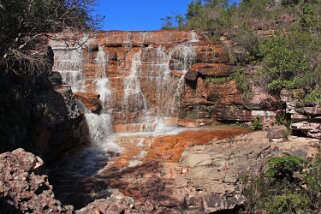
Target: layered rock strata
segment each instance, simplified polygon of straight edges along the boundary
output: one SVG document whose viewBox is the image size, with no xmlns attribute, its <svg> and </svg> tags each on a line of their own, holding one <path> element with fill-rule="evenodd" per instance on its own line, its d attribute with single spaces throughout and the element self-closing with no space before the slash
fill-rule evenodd
<svg viewBox="0 0 321 214">
<path fill-rule="evenodd" d="M 257 84 L 251 83 L 250 90 L 251 98 L 246 97 L 240 89 L 239 84 L 233 75 L 235 69 L 229 58 L 223 43 L 213 41 L 194 31 L 168 31 L 138 32 L 113 31 L 107 32 L 85 32 L 76 34 L 68 33 L 52 35 L 48 41 L 55 53 L 55 61 L 54 70 L 61 73 L 65 82 L 72 86 L 73 92 L 80 92 L 78 96 L 91 111 L 99 113 L 99 105 L 92 94 L 99 94 L 103 111 L 112 113 L 113 126 L 117 130 L 129 130 L 124 125 L 142 123 L 152 122 L 160 118 L 179 118 L 178 125 L 197 126 L 210 124 L 216 121 L 225 122 L 248 122 L 257 117 L 273 121 L 266 121 L 267 126 L 273 125 L 276 114 L 278 99 L 268 94 Z M 249 78 L 255 73 L 256 69 L 249 68 L 247 74 Z M 156 127 L 144 125 L 151 128 Z"/>
<path fill-rule="evenodd" d="M 282 101 L 286 103 L 286 114 L 290 115 L 291 121 L 291 128 L 294 134 L 300 135 L 307 136 L 312 138 L 321 139 L 321 109 L 318 105 L 306 103 L 304 100 L 305 91 L 298 89 L 294 90 L 281 90 L 281 97 Z"/>
</svg>

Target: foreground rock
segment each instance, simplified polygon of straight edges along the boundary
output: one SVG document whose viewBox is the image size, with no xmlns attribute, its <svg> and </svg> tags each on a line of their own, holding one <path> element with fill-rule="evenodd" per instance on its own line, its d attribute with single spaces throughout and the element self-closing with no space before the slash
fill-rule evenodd
<svg viewBox="0 0 321 214">
<path fill-rule="evenodd" d="M 6 213 L 14 213 L 18 212 L 29 213 L 72 213 L 72 207 L 67 208 L 61 205 L 61 204 L 58 200 L 54 199 L 53 187 L 49 184 L 47 175 L 38 175 L 37 172 L 43 163 L 41 159 L 30 153 L 25 152 L 23 149 L 17 149 L 11 153 L 7 152 L 0 155 L 0 188 L 1 212 Z"/>
<path fill-rule="evenodd" d="M 105 214 L 119 214 L 138 213 L 134 210 L 135 208 L 134 201 L 132 198 L 124 196 L 123 194 L 116 190 L 115 190 L 109 198 L 96 200 L 80 210 L 76 211 L 76 214 L 98 214 L 96 213 Z"/>
<path fill-rule="evenodd" d="M 73 206 L 64 206 L 59 200 L 55 199 L 53 188 L 49 183 L 47 175 L 40 175 L 39 173 L 43 165 L 43 161 L 38 157 L 21 149 L 17 149 L 17 150 L 0 154 L 0 205 L 1 213 L 68 213 L 87 214 L 92 213 L 94 214 L 99 213 L 110 214 L 133 213 L 134 208 L 135 208 L 133 199 L 125 196 L 116 190 L 115 189 L 109 198 L 97 200 L 82 209 L 75 212 Z"/>
</svg>

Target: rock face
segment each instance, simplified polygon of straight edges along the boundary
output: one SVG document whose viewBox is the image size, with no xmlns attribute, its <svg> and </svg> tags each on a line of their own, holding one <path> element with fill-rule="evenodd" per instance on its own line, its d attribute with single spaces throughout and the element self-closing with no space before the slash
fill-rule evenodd
<svg viewBox="0 0 321 214">
<path fill-rule="evenodd" d="M 21 147 L 38 155 L 47 160 L 52 160 L 74 146 L 86 143 L 87 141 L 88 131 L 82 114 L 72 92 L 70 87 L 62 84 L 62 79 L 60 73 L 51 71 L 52 61 L 52 52 L 49 51 L 40 56 L 38 60 L 43 63 L 33 69 L 33 65 L 26 65 L 25 75 L 18 75 L 13 72 L 1 72 L 0 91 L 0 133 L 1 143 L 0 152 L 9 151 Z M 48 47 L 45 45 L 45 51 Z M 18 68 L 12 67 L 18 70 Z"/>
<path fill-rule="evenodd" d="M 311 107 L 311 104 L 304 103 L 304 91 L 298 89 L 296 90 L 281 90 L 281 97 L 282 101 L 286 103 L 286 111 L 291 117 L 292 122 L 291 127 L 292 130 L 295 134 L 307 136 L 312 138 L 321 139 L 321 108 L 315 105 Z"/>
<path fill-rule="evenodd" d="M 248 134 L 246 138 L 241 136 L 229 140 L 217 141 L 213 144 L 207 145 L 195 146 L 187 149 L 183 154 L 180 160 L 180 165 L 184 168 L 188 168 L 189 170 L 188 174 L 186 174 L 186 178 L 190 180 L 194 185 L 206 188 L 208 192 L 220 193 L 222 198 L 224 194 L 229 193 L 225 196 L 227 197 L 231 194 L 237 194 L 238 192 L 237 184 L 243 173 L 257 173 L 257 170 L 262 168 L 266 157 L 270 156 L 272 152 L 271 148 L 271 144 L 267 141 L 260 142 L 252 140 L 251 134 Z M 256 136 L 262 136 L 262 140 L 266 138 L 266 132 L 262 132 L 260 133 L 256 133 Z M 206 177 L 206 185 L 204 180 Z"/>
<path fill-rule="evenodd" d="M 288 128 L 283 125 L 281 126 L 275 126 L 269 129 L 268 132 L 268 137 L 270 142 L 275 141 L 282 141 L 286 139 L 290 132 L 289 132 Z"/>
<path fill-rule="evenodd" d="M 7 152 L 0 155 L 0 196 L 1 212 L 6 213 L 72 213 L 72 208 L 63 207 L 59 201 L 54 198 L 53 187 L 49 184 L 47 176 L 42 175 L 38 175 L 39 168 L 42 166 L 43 162 L 40 158 L 30 153 L 25 152 L 23 149 L 17 149 L 11 153 Z"/>
<path fill-rule="evenodd" d="M 101 109 L 101 107 L 102 107 L 99 99 L 100 95 L 99 94 L 91 93 L 77 92 L 76 94 L 75 92 L 75 97 L 83 103 L 88 110 L 94 113 L 98 113 Z"/>
<path fill-rule="evenodd" d="M 130 125 L 136 128 L 137 124 L 152 123 L 151 125 L 141 125 L 145 127 L 154 127 L 154 123 L 160 118 L 199 119 L 209 121 L 234 122 L 232 121 L 248 122 L 253 119 L 252 110 L 276 111 L 278 99 L 266 93 L 257 85 L 252 84 L 250 91 L 252 95 L 251 99 L 247 99 L 239 88 L 239 84 L 233 75 L 234 71 L 234 65 L 230 64 L 228 55 L 225 51 L 223 44 L 211 41 L 203 35 L 193 31 L 179 31 L 167 30 L 165 31 L 141 32 L 134 32 L 112 31 L 108 32 L 70 33 L 52 35 L 48 41 L 55 53 L 55 59 L 54 70 L 61 73 L 65 82 L 72 86 L 72 90 L 77 93 L 80 100 L 92 111 L 98 111 L 99 105 L 92 94 L 99 94 L 99 99 L 104 111 L 112 114 L 114 128 L 118 130 L 120 126 L 129 131 L 125 126 Z M 256 69 L 249 69 L 248 80 Z M 263 114 L 262 118 L 266 117 L 273 118 Z"/>
</svg>

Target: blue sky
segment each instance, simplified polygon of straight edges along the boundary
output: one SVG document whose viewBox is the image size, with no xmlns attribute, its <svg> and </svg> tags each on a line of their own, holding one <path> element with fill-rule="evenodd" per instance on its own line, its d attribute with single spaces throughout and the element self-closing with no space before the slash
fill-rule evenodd
<svg viewBox="0 0 321 214">
<path fill-rule="evenodd" d="M 161 18 L 165 17 L 169 15 L 184 14 L 190 1 L 191 0 L 97 0 L 98 4 L 98 13 L 105 16 L 104 25 L 101 27 L 105 30 L 156 30 L 161 28 Z"/>
</svg>

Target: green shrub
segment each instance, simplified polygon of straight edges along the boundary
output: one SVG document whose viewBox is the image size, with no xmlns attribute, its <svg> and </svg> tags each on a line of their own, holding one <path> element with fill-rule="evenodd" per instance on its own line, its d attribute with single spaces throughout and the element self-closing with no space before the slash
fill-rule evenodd
<svg viewBox="0 0 321 214">
<path fill-rule="evenodd" d="M 309 197 L 313 207 L 318 208 L 320 212 L 321 210 L 321 198 L 320 194 L 321 190 L 321 153 L 319 153 L 316 157 L 314 161 L 311 163 L 309 165 L 305 171 L 304 176 L 304 181 L 306 185 L 307 189 L 306 189 L 308 197 Z"/>
<path fill-rule="evenodd" d="M 277 195 L 275 196 L 265 204 L 266 210 L 267 208 L 268 213 L 273 214 L 281 214 L 290 213 L 288 214 L 297 213 L 304 213 L 304 211 L 308 210 L 310 205 L 310 201 L 303 196 L 304 195 L 289 193 L 291 194 L 287 194 Z"/>
<path fill-rule="evenodd" d="M 267 74 L 271 77 L 271 81 L 267 85 L 270 90 L 279 91 L 283 88 L 294 88 L 298 87 L 294 78 L 298 74 L 306 73 L 309 67 L 309 63 L 305 58 L 300 51 L 292 47 L 288 47 L 287 42 L 287 38 L 283 36 L 278 36 L 266 40 L 265 42 L 261 43 L 259 47 L 260 55 L 263 56 L 263 61 L 265 65 L 263 69 L 263 73 Z"/>
<path fill-rule="evenodd" d="M 319 89 L 314 89 L 305 96 L 305 102 L 312 103 L 319 105 L 321 105 L 321 90 Z"/>
<path fill-rule="evenodd" d="M 258 117 L 256 117 L 256 118 L 252 120 L 252 126 L 254 130 L 262 130 L 263 129 L 263 125 L 262 120 Z"/>
<path fill-rule="evenodd" d="M 275 157 L 271 158 L 268 162 L 268 169 L 265 174 L 268 177 L 273 178 L 281 182 L 284 178 L 285 179 L 291 182 L 294 181 L 293 173 L 296 172 L 301 172 L 303 168 L 303 165 L 304 161 L 302 158 L 292 155 L 288 154 L 282 157 Z"/>
<path fill-rule="evenodd" d="M 272 157 L 268 163 L 268 168 L 267 172 L 253 177 L 249 175 L 241 177 L 244 185 L 243 194 L 248 198 L 245 210 L 251 213 L 269 213 L 273 214 L 294 213 L 321 213 L 321 207 L 320 193 L 321 189 L 321 153 L 319 153 L 315 159 L 307 163 L 300 158 L 292 155 L 286 155 L 282 157 Z M 294 172 L 296 172 L 295 180 L 294 177 Z"/>
<path fill-rule="evenodd" d="M 232 80 L 232 78 L 230 77 L 206 77 L 205 81 L 208 82 L 210 82 L 216 84 L 222 84 Z"/>
<path fill-rule="evenodd" d="M 285 115 L 277 115 L 276 118 L 276 124 L 279 125 L 283 125 L 287 127 L 288 129 L 290 126 L 292 121 L 290 117 L 288 117 Z"/>
<path fill-rule="evenodd" d="M 284 131 L 283 130 L 283 135 L 284 139 L 288 140 L 289 138 L 290 135 L 291 137 L 292 131 L 288 129 Z"/>
<path fill-rule="evenodd" d="M 251 92 L 249 80 L 244 73 L 244 69 L 240 68 L 242 67 L 237 67 L 234 72 L 233 71 L 232 77 L 236 82 L 239 90 L 242 92 L 245 97 L 245 98 L 249 99 L 250 97 Z"/>
</svg>

